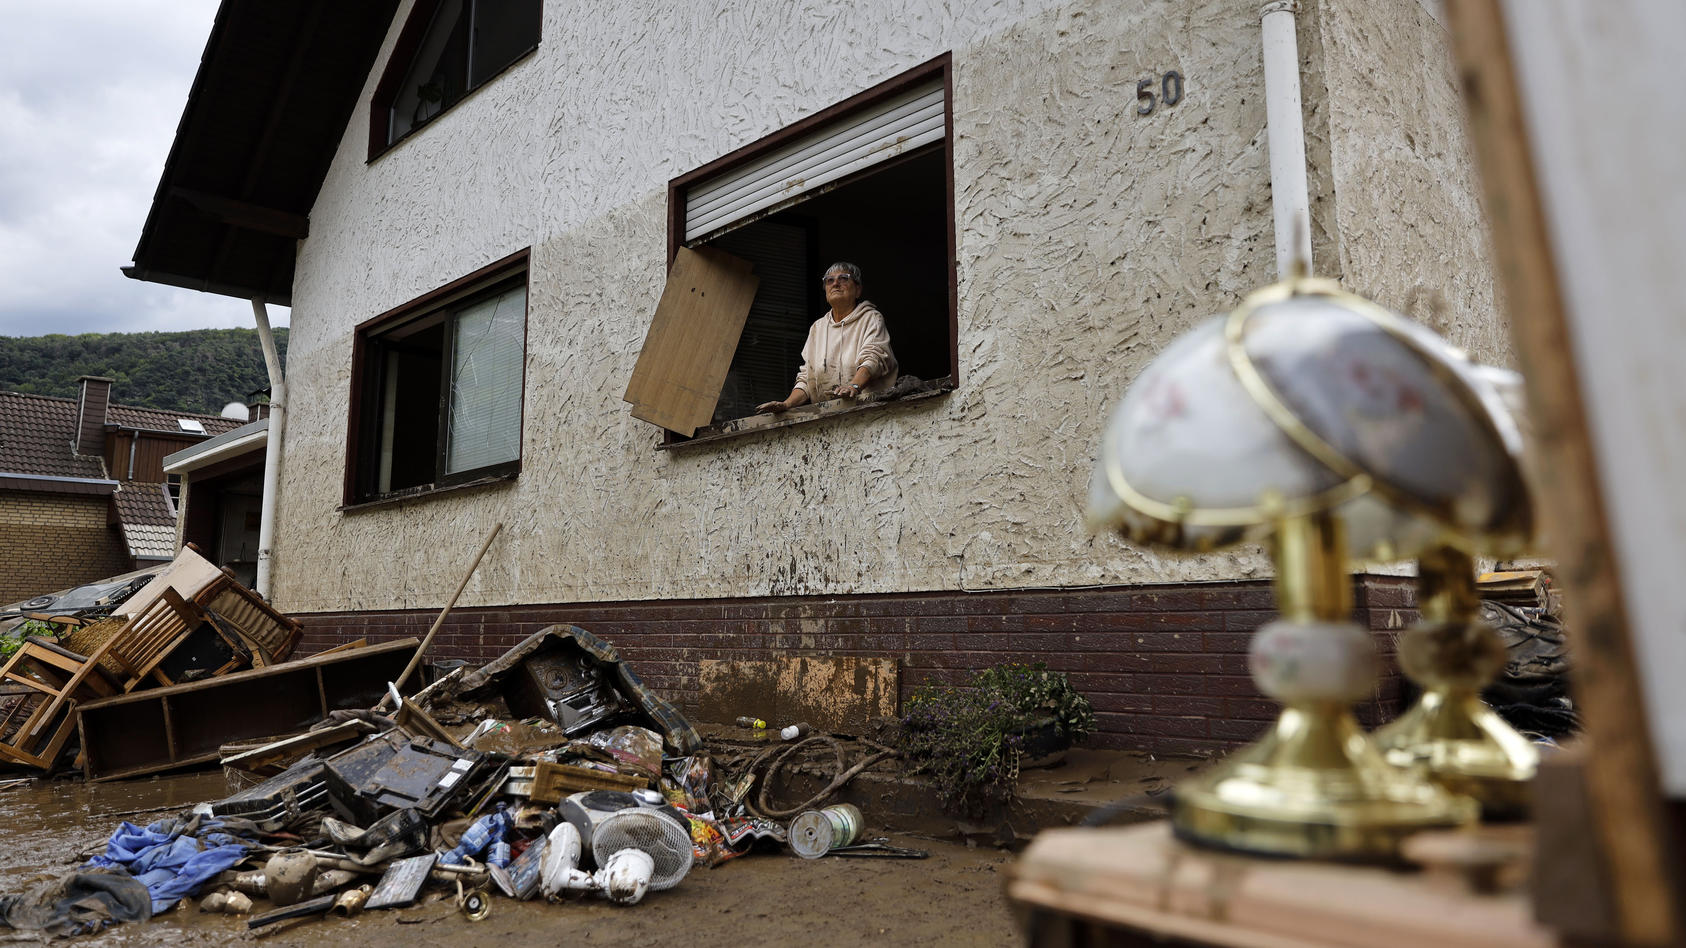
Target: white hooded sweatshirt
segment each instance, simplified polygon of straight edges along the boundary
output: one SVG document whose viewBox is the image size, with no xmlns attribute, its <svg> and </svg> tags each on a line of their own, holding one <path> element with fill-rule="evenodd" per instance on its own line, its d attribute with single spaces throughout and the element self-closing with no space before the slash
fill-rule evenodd
<svg viewBox="0 0 1686 948">
<path fill-rule="evenodd" d="M 883 316 L 871 302 L 862 300 L 843 320 L 834 322 L 829 311 L 813 323 L 802 351 L 803 364 L 798 372 L 794 387 L 805 391 L 812 402 L 828 400 L 834 387 L 851 383 L 857 369 L 865 366 L 872 377 L 863 388 L 863 394 L 879 393 L 894 386 L 899 371 Z"/>
</svg>

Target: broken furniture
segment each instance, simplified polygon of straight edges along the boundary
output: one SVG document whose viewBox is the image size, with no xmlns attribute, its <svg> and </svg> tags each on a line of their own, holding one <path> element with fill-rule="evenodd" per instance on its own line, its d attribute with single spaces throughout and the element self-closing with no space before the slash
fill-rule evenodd
<svg viewBox="0 0 1686 948">
<path fill-rule="evenodd" d="M 28 636 L 0 672 L 0 700 L 7 707 L 0 714 L 0 758 L 50 772 L 76 726 L 76 709 L 79 702 L 117 695 L 121 685 L 91 659 L 65 649 L 49 638 Z"/>
<path fill-rule="evenodd" d="M 98 674 L 112 675 L 118 683 L 118 692 L 129 693 L 151 677 L 166 686 L 174 684 L 158 666 L 202 624 L 205 615 L 196 607 L 184 601 L 174 589 L 165 587 L 161 594 L 85 658 L 60 693 L 53 697 L 30 734 L 38 733 L 83 681 Z M 118 668 L 114 674 L 106 664 L 107 659 Z"/>
<path fill-rule="evenodd" d="M 223 743 L 303 730 L 335 710 L 368 709 L 386 693 L 386 684 L 402 671 L 419 640 L 408 638 L 348 652 L 318 656 L 165 688 L 158 688 L 87 703 L 80 707 L 80 727 L 87 777 L 97 781 L 152 773 L 217 760 Z"/>
<path fill-rule="evenodd" d="M 217 625 L 220 632 L 236 634 L 251 655 L 251 665 L 261 667 L 283 661 L 290 655 L 302 631 L 300 623 L 276 611 L 254 592 L 241 584 L 230 570 L 216 568 L 190 544 L 180 551 L 175 560 L 144 587 L 114 610 L 113 615 L 136 616 L 150 607 L 169 590 L 220 621 Z"/>
</svg>

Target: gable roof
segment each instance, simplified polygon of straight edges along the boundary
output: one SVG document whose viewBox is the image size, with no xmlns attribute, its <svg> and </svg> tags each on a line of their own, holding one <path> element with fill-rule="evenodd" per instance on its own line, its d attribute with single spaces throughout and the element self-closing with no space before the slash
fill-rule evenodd
<svg viewBox="0 0 1686 948">
<path fill-rule="evenodd" d="M 112 498 L 117 510 L 119 522 L 130 557 L 137 559 L 172 559 L 175 554 L 175 515 L 162 484 L 132 481 L 123 483 Z"/>
<path fill-rule="evenodd" d="M 22 474 L 35 476 L 104 479 L 106 475 L 100 456 L 73 455 L 71 446 L 77 432 L 78 399 L 0 391 L 0 474 Z M 222 434 L 240 426 L 242 422 L 210 415 L 114 405 L 107 407 L 107 424 L 183 434 L 176 420 L 182 418 L 197 420 L 204 426 L 208 435 Z"/>
<path fill-rule="evenodd" d="M 133 264 L 122 269 L 131 278 L 289 305 L 297 241 L 308 234 L 308 216 L 397 8 L 397 0 L 250 2 L 224 0 L 217 14 L 135 253 Z"/>
<path fill-rule="evenodd" d="M 0 391 L 0 472 L 53 477 L 105 478 L 101 457 L 73 455 L 71 446 L 76 436 L 77 403 L 75 399 Z"/>
</svg>

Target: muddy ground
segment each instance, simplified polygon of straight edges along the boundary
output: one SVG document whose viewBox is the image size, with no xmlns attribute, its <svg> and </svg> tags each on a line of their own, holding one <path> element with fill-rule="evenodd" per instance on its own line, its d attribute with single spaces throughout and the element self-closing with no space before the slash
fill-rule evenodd
<svg viewBox="0 0 1686 948">
<path fill-rule="evenodd" d="M 892 835 L 895 844 L 930 850 L 927 860 L 802 859 L 783 853 L 751 854 L 711 870 L 697 869 L 672 891 L 652 893 L 638 906 L 618 907 L 592 900 L 553 905 L 495 898 L 490 917 L 475 924 L 458 915 L 449 899 L 343 919 L 296 923 L 260 938 L 248 932 L 243 918 L 200 913 L 194 899 L 150 922 L 125 925 L 73 943 L 93 945 L 218 945 L 241 940 L 271 945 L 447 946 L 451 948 L 556 944 L 663 946 L 856 945 L 1010 945 L 1019 942 L 1002 895 L 1003 875 L 1012 856 L 987 847 L 972 848 L 952 842 Z M 227 793 L 220 772 L 102 784 L 38 781 L 0 791 L 6 817 L 0 832 L 0 892 L 12 892 L 42 873 L 59 875 L 99 849 L 122 819 L 142 824 Z"/>
</svg>

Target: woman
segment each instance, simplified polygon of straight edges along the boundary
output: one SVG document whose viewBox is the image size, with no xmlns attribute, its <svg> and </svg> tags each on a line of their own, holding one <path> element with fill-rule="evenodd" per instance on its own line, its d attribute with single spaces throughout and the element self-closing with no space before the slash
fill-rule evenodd
<svg viewBox="0 0 1686 948">
<path fill-rule="evenodd" d="M 822 401 L 833 397 L 854 398 L 885 391 L 894 385 L 899 371 L 882 314 L 871 302 L 860 299 L 862 288 L 861 268 L 851 263 L 839 262 L 828 268 L 822 281 L 830 311 L 813 323 L 802 351 L 803 363 L 797 375 L 793 390 L 784 400 L 764 403 L 757 407 L 758 414 L 782 412 L 812 401 Z"/>
</svg>

